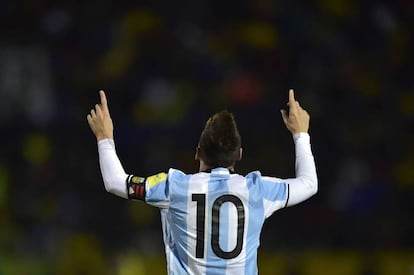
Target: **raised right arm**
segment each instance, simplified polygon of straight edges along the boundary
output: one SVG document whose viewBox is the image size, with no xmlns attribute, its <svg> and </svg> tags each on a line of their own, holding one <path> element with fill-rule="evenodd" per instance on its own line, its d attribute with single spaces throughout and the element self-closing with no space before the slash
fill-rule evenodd
<svg viewBox="0 0 414 275">
<path fill-rule="evenodd" d="M 285 124 L 289 131 L 292 133 L 295 145 L 295 152 L 296 160 L 295 164 L 296 176 L 295 178 L 286 179 L 285 182 L 288 183 L 288 197 L 286 202 L 286 206 L 294 205 L 303 201 L 315 194 L 318 189 L 318 183 L 315 164 L 311 149 L 310 141 L 310 137 L 308 133 L 310 117 L 306 110 L 302 109 L 298 101 L 295 100 L 294 93 L 292 89 L 289 92 L 289 100 L 288 104 L 289 108 L 289 114 L 286 110 L 281 110 L 282 117 Z"/>
<path fill-rule="evenodd" d="M 310 137 L 307 133 L 301 132 L 293 135 L 295 146 L 295 151 L 296 159 L 295 163 L 296 177 L 287 179 L 282 181 L 288 184 L 288 197 L 285 206 L 291 206 L 299 203 L 307 199 L 317 193 L 318 187 L 318 182 L 315 163 L 314 158 L 312 154 L 310 142 Z"/>
</svg>

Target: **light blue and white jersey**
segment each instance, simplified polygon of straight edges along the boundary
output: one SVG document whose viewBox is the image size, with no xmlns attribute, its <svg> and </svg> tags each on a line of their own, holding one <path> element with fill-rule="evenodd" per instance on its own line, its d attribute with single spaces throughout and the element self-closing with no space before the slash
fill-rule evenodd
<svg viewBox="0 0 414 275">
<path fill-rule="evenodd" d="M 245 176 L 230 173 L 227 168 L 215 168 L 208 173 L 186 174 L 179 170 L 170 169 L 168 174 L 162 173 L 145 179 L 145 199 L 146 203 L 160 208 L 167 261 L 168 274 L 249 274 L 257 274 L 257 252 L 261 230 L 265 219 L 275 211 L 286 206 L 289 195 L 289 184 L 277 178 L 261 176 L 260 172 L 252 172 Z"/>
<path fill-rule="evenodd" d="M 113 140 L 105 139 L 98 141 L 99 161 L 104 184 L 107 191 L 123 198 L 142 200 L 161 209 L 161 214 L 168 269 L 168 274 L 257 274 L 257 251 L 261 229 L 265 219 L 281 207 L 296 205 L 317 193 L 318 183 L 315 164 L 310 145 L 310 136 L 306 133 L 293 134 L 296 154 L 296 178 L 281 179 L 261 176 L 260 172 L 253 172 L 245 176 L 230 173 L 227 168 L 218 168 L 195 174 L 187 174 L 171 168 L 168 173 L 162 173 L 146 178 L 126 174 L 116 153 Z"/>
</svg>

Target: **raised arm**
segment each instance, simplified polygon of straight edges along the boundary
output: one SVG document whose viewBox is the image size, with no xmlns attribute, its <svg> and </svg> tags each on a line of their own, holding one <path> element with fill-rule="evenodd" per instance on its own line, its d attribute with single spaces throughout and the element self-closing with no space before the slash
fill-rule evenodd
<svg viewBox="0 0 414 275">
<path fill-rule="evenodd" d="M 99 91 L 101 104 L 96 104 L 87 116 L 87 120 L 89 125 L 97 140 L 100 166 L 101 172 L 106 190 L 111 193 L 124 198 L 128 198 L 126 187 L 126 180 L 128 176 L 125 172 L 116 153 L 113 137 L 113 124 L 110 115 L 106 97 L 104 91 Z"/>
<path fill-rule="evenodd" d="M 289 109 L 289 113 L 285 110 L 281 110 L 283 120 L 288 130 L 292 133 L 295 144 L 296 162 L 295 169 L 296 167 L 296 178 L 287 179 L 284 181 L 288 183 L 289 192 L 288 195 L 287 206 L 294 205 L 303 201 L 315 194 L 318 189 L 318 183 L 315 164 L 310 145 L 310 137 L 308 133 L 310 117 L 306 110 L 301 107 L 298 101 L 295 100 L 293 89 L 289 90 L 289 100 L 288 105 Z"/>
</svg>

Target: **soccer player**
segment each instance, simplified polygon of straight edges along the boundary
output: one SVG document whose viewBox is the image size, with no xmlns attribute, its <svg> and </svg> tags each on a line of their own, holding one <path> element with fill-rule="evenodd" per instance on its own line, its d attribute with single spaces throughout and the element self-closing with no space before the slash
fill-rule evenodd
<svg viewBox="0 0 414 275">
<path fill-rule="evenodd" d="M 297 204 L 309 198 L 317 192 L 317 178 L 315 165 L 311 149 L 308 131 L 310 116 L 295 99 L 293 90 L 289 90 L 289 111 L 281 110 L 283 120 L 288 130 L 292 133 L 296 151 L 296 177 L 287 179 L 263 176 L 258 170 L 243 176 L 235 173 L 235 163 L 242 158 L 241 140 L 233 114 L 227 111 L 216 113 L 208 119 L 201 134 L 194 158 L 199 161 L 199 173 L 188 174 L 176 169 L 169 169 L 167 173 L 160 173 L 146 178 L 126 173 L 117 156 L 113 136 L 113 126 L 104 92 L 100 91 L 101 104 L 96 104 L 87 117 L 89 125 L 97 139 L 100 167 L 105 187 L 107 191 L 123 198 L 143 201 L 160 209 L 167 264 L 168 274 L 257 274 L 257 252 L 261 230 L 265 219 L 278 209 Z"/>
</svg>

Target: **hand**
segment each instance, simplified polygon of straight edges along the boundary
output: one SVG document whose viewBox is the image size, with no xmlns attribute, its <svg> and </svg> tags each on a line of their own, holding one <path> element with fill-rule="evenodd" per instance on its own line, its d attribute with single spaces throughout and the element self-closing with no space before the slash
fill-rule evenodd
<svg viewBox="0 0 414 275">
<path fill-rule="evenodd" d="M 309 126 L 310 117 L 307 111 L 301 108 L 300 103 L 294 99 L 294 93 L 293 89 L 289 89 L 289 100 L 288 104 L 289 109 L 289 113 L 285 110 L 281 109 L 281 114 L 284 122 L 289 131 L 293 134 L 304 132 L 308 132 Z"/>
<path fill-rule="evenodd" d="M 104 139 L 108 138 L 113 139 L 113 125 L 108 108 L 107 101 L 105 93 L 102 90 L 99 92 L 101 104 L 96 104 L 94 110 L 93 108 L 87 116 L 87 120 L 90 127 L 92 131 L 96 137 L 98 141 Z"/>
</svg>

